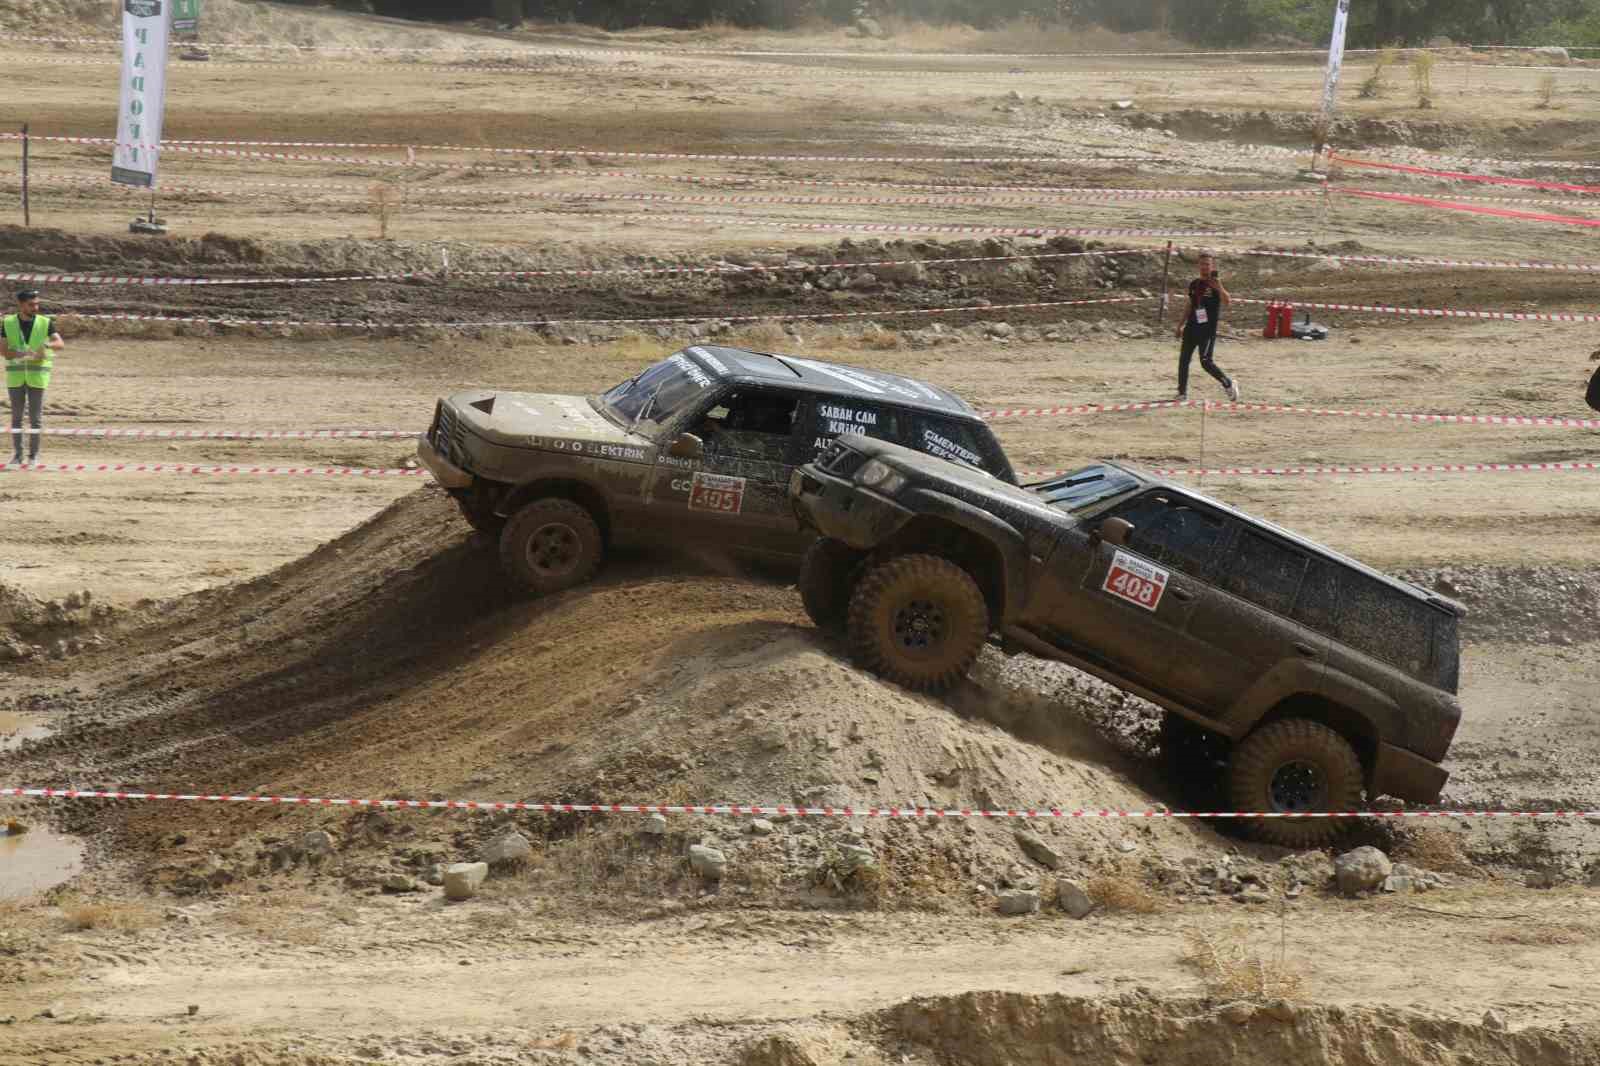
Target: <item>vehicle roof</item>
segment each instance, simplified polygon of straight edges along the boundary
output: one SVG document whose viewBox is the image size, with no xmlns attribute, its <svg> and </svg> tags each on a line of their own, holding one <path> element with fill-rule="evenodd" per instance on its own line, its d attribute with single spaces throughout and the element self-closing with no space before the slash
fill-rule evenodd
<svg viewBox="0 0 1600 1066">
<path fill-rule="evenodd" d="M 1421 599 L 1460 616 L 1466 615 L 1465 607 L 1454 600 L 1384 573 L 1326 546 L 1259 517 L 1245 512 L 1190 487 L 1152 474 L 1139 468 L 1123 463 L 1099 459 L 1099 464 L 1126 472 L 1150 488 L 1166 489 L 1202 502 L 1241 521 L 1263 529 L 1307 551 L 1354 570 L 1412 597 Z"/>
<path fill-rule="evenodd" d="M 868 370 L 834 362 L 716 345 L 694 345 L 684 350 L 721 380 L 741 384 L 779 386 L 812 393 L 847 397 L 930 411 L 968 422 L 982 422 L 975 409 L 953 393 L 926 382 L 878 370 Z"/>
</svg>

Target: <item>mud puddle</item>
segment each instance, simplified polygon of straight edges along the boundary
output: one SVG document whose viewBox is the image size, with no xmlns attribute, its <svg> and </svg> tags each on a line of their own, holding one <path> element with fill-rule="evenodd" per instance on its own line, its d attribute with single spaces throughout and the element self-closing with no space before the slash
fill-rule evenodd
<svg viewBox="0 0 1600 1066">
<path fill-rule="evenodd" d="M 0 752 L 12 750 L 21 746 L 25 741 L 44 738 L 52 731 L 38 718 L 17 712 L 0 711 Z"/>
<path fill-rule="evenodd" d="M 31 825 L 19 833 L 8 827 L 5 819 L 0 818 L 0 900 L 25 897 L 63 883 L 82 870 L 83 845 L 75 839 L 55 833 L 41 826 Z"/>
</svg>

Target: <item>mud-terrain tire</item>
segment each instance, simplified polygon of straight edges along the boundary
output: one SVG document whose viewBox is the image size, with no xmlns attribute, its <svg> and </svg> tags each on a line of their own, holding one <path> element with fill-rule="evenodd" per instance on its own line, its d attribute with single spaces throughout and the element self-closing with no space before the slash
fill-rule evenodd
<svg viewBox="0 0 1600 1066">
<path fill-rule="evenodd" d="M 1351 744 L 1331 728 L 1305 719 L 1284 719 L 1261 727 L 1234 746 L 1229 775 L 1229 798 L 1234 811 L 1352 811 L 1362 805 L 1364 776 L 1360 759 Z M 1302 848 L 1328 844 L 1349 827 L 1350 819 L 1260 819 L 1249 822 L 1252 834 L 1263 841 L 1287 847 Z"/>
<path fill-rule="evenodd" d="M 989 610 L 979 586 L 965 570 L 947 559 L 922 553 L 897 556 L 865 570 L 851 597 L 848 612 L 848 641 L 853 655 L 861 665 L 888 679 L 913 690 L 930 691 L 949 687 L 965 676 L 989 637 Z"/>
<path fill-rule="evenodd" d="M 1175 712 L 1163 712 L 1159 730 L 1160 764 L 1171 787 L 1184 804 L 1193 808 L 1214 809 L 1228 802 L 1227 790 L 1229 741 L 1224 737 L 1214 734 Z"/>
<path fill-rule="evenodd" d="M 508 520 L 501 534 L 499 547 L 501 564 L 508 576 L 528 591 L 543 594 L 564 590 L 588 580 L 600 565 L 604 554 L 604 542 L 598 525 L 585 507 L 571 500 L 553 497 L 539 499 L 525 505 Z"/>
<path fill-rule="evenodd" d="M 492 510 L 480 505 L 464 494 L 455 494 L 455 500 L 462 516 L 475 531 L 497 537 L 501 535 L 507 523 L 507 519 L 494 514 Z"/>
<path fill-rule="evenodd" d="M 802 560 L 797 586 L 806 612 L 817 628 L 828 630 L 841 628 L 847 619 L 852 591 L 863 554 L 840 541 L 829 538 L 819 538 L 810 545 Z"/>
</svg>

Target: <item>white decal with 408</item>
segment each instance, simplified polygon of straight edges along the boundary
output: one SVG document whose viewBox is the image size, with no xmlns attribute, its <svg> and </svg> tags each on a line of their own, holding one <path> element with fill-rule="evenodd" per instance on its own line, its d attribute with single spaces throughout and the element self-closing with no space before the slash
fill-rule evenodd
<svg viewBox="0 0 1600 1066">
<path fill-rule="evenodd" d="M 1101 589 L 1116 597 L 1153 612 L 1158 608 L 1170 578 L 1170 572 L 1130 554 L 1117 550 Z"/>
</svg>

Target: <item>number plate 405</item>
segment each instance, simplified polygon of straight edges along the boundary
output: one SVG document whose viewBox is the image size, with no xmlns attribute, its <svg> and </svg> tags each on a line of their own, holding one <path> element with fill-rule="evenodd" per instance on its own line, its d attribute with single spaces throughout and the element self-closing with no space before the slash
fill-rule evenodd
<svg viewBox="0 0 1600 1066">
<path fill-rule="evenodd" d="M 1117 551 L 1101 589 L 1114 596 L 1151 611 L 1156 611 L 1164 594 L 1170 575 L 1168 571 L 1121 551 Z"/>
</svg>

